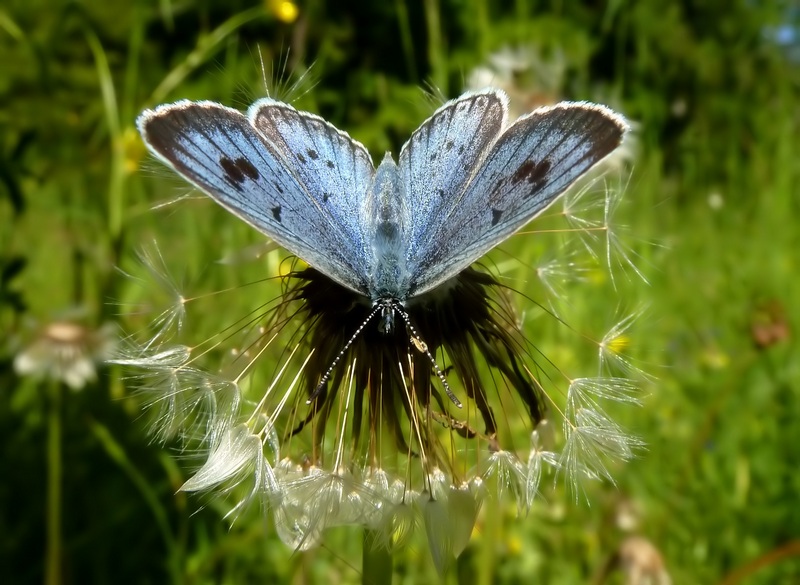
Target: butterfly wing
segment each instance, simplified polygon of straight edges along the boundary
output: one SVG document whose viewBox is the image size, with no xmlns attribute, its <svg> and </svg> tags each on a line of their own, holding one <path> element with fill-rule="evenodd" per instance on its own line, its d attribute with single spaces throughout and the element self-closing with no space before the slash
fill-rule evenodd
<svg viewBox="0 0 800 585">
<path fill-rule="evenodd" d="M 366 230 L 362 215 L 366 192 L 373 178 L 374 170 L 371 159 L 365 147 L 318 116 L 298 111 L 289 105 L 265 97 L 251 106 L 249 113 L 252 124 L 261 135 L 278 150 L 283 159 L 289 162 L 296 175 L 309 191 L 317 195 L 317 204 L 321 206 L 334 222 L 351 235 L 347 242 L 352 252 L 362 260 L 367 257 Z"/>
<path fill-rule="evenodd" d="M 137 121 L 140 132 L 150 150 L 185 179 L 209 195 L 227 209 L 345 287 L 363 294 L 367 291 L 367 270 L 364 237 L 358 220 L 360 209 L 356 202 L 363 200 L 373 172 L 371 159 L 363 146 L 316 116 L 299 112 L 287 105 L 273 100 L 262 100 L 252 106 L 248 115 L 212 102 L 179 102 L 143 112 Z M 276 121 L 272 126 L 265 120 Z"/>
<path fill-rule="evenodd" d="M 624 119 L 607 108 L 593 104 L 565 102 L 554 106 L 541 108 L 519 119 L 504 131 L 491 147 L 466 187 L 450 199 L 446 207 L 432 217 L 415 255 L 409 262 L 409 268 L 415 276 L 410 295 L 417 295 L 430 290 L 461 271 L 522 227 L 554 201 L 576 180 L 620 145 L 627 128 Z"/>
<path fill-rule="evenodd" d="M 443 105 L 414 132 L 401 150 L 398 164 L 401 186 L 410 221 L 406 227 L 407 257 L 414 258 L 418 252 L 418 245 L 430 238 L 432 230 L 440 229 L 443 219 L 451 210 L 453 203 L 461 194 L 471 178 L 470 172 L 478 168 L 489 147 L 498 137 L 504 125 L 507 111 L 507 98 L 503 92 L 489 89 L 478 92 L 470 92 Z"/>
</svg>

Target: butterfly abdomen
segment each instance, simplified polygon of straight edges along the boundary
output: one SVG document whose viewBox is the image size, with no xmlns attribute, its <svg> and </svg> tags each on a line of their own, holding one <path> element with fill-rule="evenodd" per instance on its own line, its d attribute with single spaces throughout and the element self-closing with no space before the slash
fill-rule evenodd
<svg viewBox="0 0 800 585">
<path fill-rule="evenodd" d="M 405 228 L 407 223 L 406 216 L 399 194 L 400 185 L 397 166 L 388 153 L 377 170 L 370 191 L 366 211 L 369 215 L 371 250 L 369 285 L 371 300 L 375 302 L 388 299 L 393 299 L 401 302 L 405 301 L 408 295 L 410 276 L 406 260 Z"/>
</svg>

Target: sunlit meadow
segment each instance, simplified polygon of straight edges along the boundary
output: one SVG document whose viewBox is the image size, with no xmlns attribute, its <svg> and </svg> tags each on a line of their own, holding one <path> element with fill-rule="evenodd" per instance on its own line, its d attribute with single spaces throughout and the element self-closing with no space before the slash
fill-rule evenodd
<svg viewBox="0 0 800 585">
<path fill-rule="evenodd" d="M 3 151 L 0 214 L 0 319 L 7 334 L 0 361 L 4 479 L 0 497 L 3 532 L 0 572 L 4 582 L 106 582 L 125 574 L 130 582 L 363 582 L 392 564 L 395 582 L 509 583 L 645 583 L 795 583 L 798 578 L 798 393 L 797 299 L 798 125 L 797 14 L 771 3 L 723 3 L 705 8 L 624 3 L 605 6 L 496 6 L 490 3 L 400 2 L 381 8 L 313 3 L 272 2 L 232 5 L 13 3 L 0 9 Z M 503 370 L 476 351 L 476 373 L 485 386 L 496 433 L 487 432 L 486 413 L 470 399 L 446 351 L 433 356 L 465 408 L 455 409 L 435 374 L 428 376 L 444 403 L 424 413 L 438 454 L 423 464 L 404 413 L 355 439 L 358 387 L 345 360 L 334 369 L 338 391 L 327 412 L 303 424 L 310 383 L 303 377 L 315 355 L 337 355 L 342 338 L 320 351 L 293 275 L 306 268 L 147 157 L 132 122 L 143 108 L 182 98 L 215 100 L 242 109 L 266 92 L 321 115 L 365 144 L 375 159 L 399 146 L 443 100 L 488 84 L 508 91 L 515 116 L 558 99 L 586 99 L 607 104 L 631 119 L 634 141 L 535 221 L 481 261 L 478 271 L 493 278 L 490 307 L 513 345 L 519 371 Z M 540 422 L 518 388 L 536 386 L 546 410 Z"/>
</svg>

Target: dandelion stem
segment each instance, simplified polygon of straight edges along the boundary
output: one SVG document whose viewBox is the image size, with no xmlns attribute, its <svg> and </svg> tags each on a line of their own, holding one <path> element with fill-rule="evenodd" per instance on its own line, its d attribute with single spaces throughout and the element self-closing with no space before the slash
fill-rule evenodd
<svg viewBox="0 0 800 585">
<path fill-rule="evenodd" d="M 155 492 L 128 457 L 122 445 L 118 443 L 109 429 L 96 421 L 90 419 L 89 427 L 92 432 L 112 461 L 118 465 L 128 476 L 152 511 L 156 523 L 161 532 L 170 561 L 169 566 L 175 583 L 180 582 L 180 570 L 176 565 L 180 560 L 180 551 L 173 535 L 168 517 Z"/>
<path fill-rule="evenodd" d="M 433 86 L 442 91 L 446 94 L 448 90 L 447 84 L 446 71 L 444 56 L 448 54 L 444 45 L 442 37 L 442 28 L 440 7 L 438 0 L 425 0 L 424 5 L 426 27 L 428 35 L 428 55 L 431 65 L 431 74 Z"/>
<path fill-rule="evenodd" d="M 124 192 L 125 184 L 124 160 L 125 156 L 119 113 L 117 97 L 107 55 L 97 35 L 91 30 L 87 30 L 86 35 L 88 43 L 94 57 L 111 144 L 111 163 L 109 192 L 108 216 L 109 232 L 115 241 L 120 237 L 125 194 Z"/>
<path fill-rule="evenodd" d="M 380 544 L 378 538 L 379 535 L 374 531 L 365 528 L 363 535 L 362 564 L 362 583 L 365 585 L 375 585 L 382 584 L 391 585 L 393 572 L 392 563 L 392 552 L 386 547 Z"/>
<path fill-rule="evenodd" d="M 50 386 L 48 421 L 47 454 L 47 465 L 48 473 L 47 477 L 46 526 L 46 574 L 45 581 L 46 585 L 59 585 L 61 581 L 61 559 L 62 555 L 61 526 L 62 467 L 61 440 L 62 429 L 61 420 L 61 382 L 53 379 Z"/>
</svg>

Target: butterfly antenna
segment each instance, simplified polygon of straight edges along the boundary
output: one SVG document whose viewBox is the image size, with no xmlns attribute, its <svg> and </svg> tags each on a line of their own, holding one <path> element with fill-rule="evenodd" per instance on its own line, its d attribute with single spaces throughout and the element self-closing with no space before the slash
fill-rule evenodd
<svg viewBox="0 0 800 585">
<path fill-rule="evenodd" d="M 446 394 L 455 406 L 460 409 L 464 406 L 455 395 L 448 383 L 443 373 L 432 354 L 430 352 L 426 343 L 421 338 L 412 324 L 409 315 L 398 305 L 393 305 L 393 309 L 398 312 L 404 321 L 411 336 L 411 341 L 417 350 L 425 354 L 431 363 L 435 372 L 441 381 L 445 389 Z"/>
<path fill-rule="evenodd" d="M 320 394 L 330 377 L 333 371 L 341 360 L 344 355 L 362 332 L 368 323 L 379 311 L 384 308 L 380 305 L 376 305 L 342 348 L 331 364 L 328 368 L 313 392 L 306 402 L 307 405 L 313 403 Z"/>
</svg>

